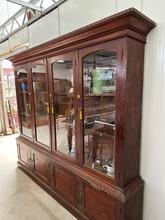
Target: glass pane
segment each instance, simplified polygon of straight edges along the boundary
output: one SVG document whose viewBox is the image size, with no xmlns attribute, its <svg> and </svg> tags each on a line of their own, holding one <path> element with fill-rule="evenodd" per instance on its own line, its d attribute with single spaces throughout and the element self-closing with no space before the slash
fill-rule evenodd
<svg viewBox="0 0 165 220">
<path fill-rule="evenodd" d="M 53 79 L 54 87 L 55 107 L 56 129 L 56 144 L 57 150 L 66 154 L 73 158 L 75 157 L 75 138 L 74 134 L 75 126 L 74 103 L 74 95 L 73 74 L 73 68 L 72 61 L 70 60 L 57 60 L 53 65 Z"/>
<path fill-rule="evenodd" d="M 116 81 L 116 52 L 99 51 L 86 56 L 83 60 L 83 76 L 84 98 L 84 161 L 86 165 L 96 170 L 105 174 L 113 177 L 115 172 L 115 107 Z"/>
<path fill-rule="evenodd" d="M 49 132 L 50 134 L 49 127 L 49 112 L 48 95 L 47 82 L 46 73 L 46 69 L 44 65 L 37 65 L 32 68 L 33 88 L 34 94 L 35 114 L 36 133 L 37 137 L 37 141 L 44 144 L 48 146 L 50 145 L 50 141 Z"/>
<path fill-rule="evenodd" d="M 19 69 L 21 70 L 17 71 L 18 81 L 19 99 L 21 114 L 21 115 L 22 133 L 27 136 L 31 138 L 32 138 L 32 123 L 31 106 L 29 91 L 28 80 L 28 75 L 26 70 L 24 69 Z"/>
</svg>

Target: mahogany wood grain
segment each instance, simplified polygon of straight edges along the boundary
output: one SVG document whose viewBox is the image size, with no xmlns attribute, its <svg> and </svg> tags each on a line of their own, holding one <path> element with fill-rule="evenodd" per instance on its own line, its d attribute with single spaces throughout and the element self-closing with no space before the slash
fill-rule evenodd
<svg viewBox="0 0 165 220">
<path fill-rule="evenodd" d="M 104 195 L 98 191 L 87 185 L 85 185 L 84 193 L 85 195 L 84 207 L 86 215 L 92 220 L 98 220 L 102 219 L 107 220 L 114 219 L 115 207 L 115 200 L 114 200 L 106 195 L 106 194 Z"/>
<path fill-rule="evenodd" d="M 75 203 L 76 201 L 76 195 L 77 191 L 76 186 L 77 188 L 76 176 L 72 173 L 63 168 L 60 168 L 61 167 L 57 166 L 58 165 L 54 166 L 54 181 L 55 189 L 57 190 L 63 195 L 70 201 Z"/>
<path fill-rule="evenodd" d="M 31 170 L 27 169 L 28 168 L 22 165 L 22 164 L 18 162 L 18 168 L 20 168 L 22 170 L 30 177 L 41 187 L 50 195 L 55 199 L 69 211 L 78 219 L 83 220 L 91 220 L 86 216 L 76 207 L 69 202 L 58 193 L 54 190 L 53 190 L 51 186 L 46 183 L 46 182 L 41 180 L 41 178 L 40 178 L 36 175 Z"/>
<path fill-rule="evenodd" d="M 50 161 L 49 163 L 48 158 L 41 154 L 36 151 L 33 151 L 33 155 L 34 169 L 34 173 L 41 178 L 41 179 L 49 184 L 50 184 L 51 180 L 51 179 L 50 172 L 51 174 L 50 167 Z"/>
<path fill-rule="evenodd" d="M 123 158 L 122 167 L 123 171 L 121 177 L 122 175 L 122 182 L 123 186 L 127 186 L 130 182 L 140 174 L 140 153 L 141 131 L 141 122 L 142 100 L 143 83 L 144 53 L 144 44 L 131 38 L 126 39 L 127 48 L 124 52 L 126 55 L 126 60 L 125 73 L 126 79 L 124 93 L 125 93 L 124 106 L 124 115 L 123 122 L 124 120 L 123 131 Z"/>
</svg>

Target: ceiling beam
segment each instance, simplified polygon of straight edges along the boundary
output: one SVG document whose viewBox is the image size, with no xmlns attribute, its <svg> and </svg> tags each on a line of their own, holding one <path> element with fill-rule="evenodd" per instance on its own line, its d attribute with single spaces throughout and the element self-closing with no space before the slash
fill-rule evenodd
<svg viewBox="0 0 165 220">
<path fill-rule="evenodd" d="M 42 11 L 41 8 L 33 4 L 26 2 L 25 2 L 21 0 L 6 0 L 8 1 L 22 6 L 28 8 L 33 9 L 40 12 Z"/>
</svg>

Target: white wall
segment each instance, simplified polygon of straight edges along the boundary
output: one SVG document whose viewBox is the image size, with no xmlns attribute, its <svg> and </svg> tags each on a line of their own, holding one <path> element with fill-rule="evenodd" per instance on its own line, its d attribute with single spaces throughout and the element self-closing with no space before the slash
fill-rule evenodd
<svg viewBox="0 0 165 220">
<path fill-rule="evenodd" d="M 143 103 L 142 132 L 141 169 L 141 175 L 145 182 L 144 213 L 144 220 L 165 220 L 165 209 L 164 205 L 165 197 L 165 137 L 165 100 L 164 96 L 165 92 L 165 9 L 165 0 L 159 0 L 155 1 L 147 0 L 74 0 L 69 0 L 58 8 L 59 9 L 43 18 L 44 22 L 39 21 L 33 24 L 29 28 L 29 33 L 30 47 L 31 47 L 63 34 L 90 23 L 130 7 L 135 7 L 158 23 L 158 26 L 148 35 L 147 40 L 145 56 L 144 86 Z"/>
<path fill-rule="evenodd" d="M 149 16 L 156 21 L 158 25 L 149 35 L 147 40 L 145 58 L 145 67 L 143 101 L 143 108 L 142 131 L 142 136 L 141 167 L 141 172 L 142 176 L 145 181 L 144 215 L 144 220 L 165 220 L 165 209 L 164 205 L 165 193 L 165 174 L 164 170 L 165 164 L 165 160 L 164 158 L 165 152 L 165 101 L 164 97 L 165 91 L 165 14 L 163 9 L 165 8 L 165 2 L 162 0 L 157 0 L 154 4 L 150 4 L 150 0 L 145 0 L 143 3 L 143 12 Z"/>
<path fill-rule="evenodd" d="M 74 30 L 81 27 L 96 21 L 100 19 L 116 12 L 116 1 L 114 0 L 87 0 L 69 0 L 62 4 L 59 8 L 60 30 L 60 35 L 62 35 L 66 33 Z"/>
<path fill-rule="evenodd" d="M 165 152 L 165 101 L 164 97 L 165 91 L 165 27 L 165 23 L 159 23 L 157 28 L 150 33 L 147 40 L 145 59 L 144 83 L 143 98 L 143 106 L 142 129 L 142 135 L 141 166 L 141 172 L 142 176 L 145 181 L 144 213 L 144 220 L 165 220 L 165 209 L 164 205 L 165 193 L 165 173 L 164 175 L 165 160 L 164 158 Z"/>
<path fill-rule="evenodd" d="M 38 20 L 34 23 L 28 27 L 29 35 L 29 47 L 33 47 L 42 43 L 50 40 L 59 36 L 59 20 L 58 18 L 59 14 L 58 10 L 59 9 L 55 10 Z"/>
</svg>

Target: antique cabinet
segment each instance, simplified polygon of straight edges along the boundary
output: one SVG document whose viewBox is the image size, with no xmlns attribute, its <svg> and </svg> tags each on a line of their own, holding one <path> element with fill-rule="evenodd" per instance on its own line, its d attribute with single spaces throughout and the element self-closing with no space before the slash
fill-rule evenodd
<svg viewBox="0 0 165 220">
<path fill-rule="evenodd" d="M 36 181 L 42 187 L 79 219 L 104 220 L 142 220 L 143 192 L 143 181 L 140 176 L 140 148 L 142 93 L 143 81 L 144 49 L 147 34 L 156 24 L 148 18 L 136 10 L 132 8 L 82 28 L 16 55 L 10 58 L 15 67 L 15 75 L 20 125 L 20 136 L 17 140 L 18 150 L 18 166 Z"/>
</svg>

